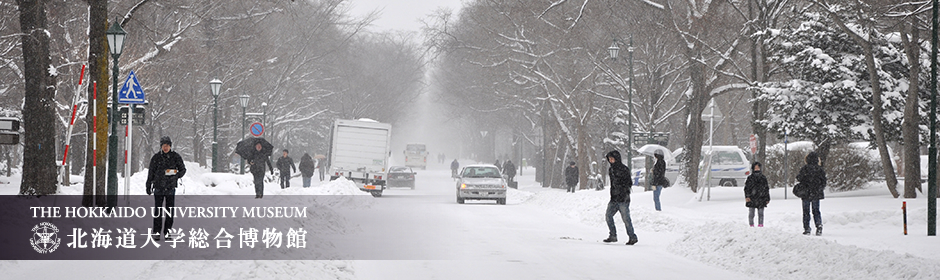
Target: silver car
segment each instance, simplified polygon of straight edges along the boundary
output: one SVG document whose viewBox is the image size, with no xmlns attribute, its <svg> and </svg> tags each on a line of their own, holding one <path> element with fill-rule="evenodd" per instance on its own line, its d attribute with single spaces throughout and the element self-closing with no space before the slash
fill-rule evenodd
<svg viewBox="0 0 940 280">
<path fill-rule="evenodd" d="M 456 198 L 458 203 L 462 204 L 467 200 L 495 200 L 497 204 L 506 205 L 506 182 L 502 177 L 498 168 L 494 165 L 484 164 L 486 165 L 470 165 L 463 168 L 459 175 L 456 186 L 457 190 Z"/>
</svg>

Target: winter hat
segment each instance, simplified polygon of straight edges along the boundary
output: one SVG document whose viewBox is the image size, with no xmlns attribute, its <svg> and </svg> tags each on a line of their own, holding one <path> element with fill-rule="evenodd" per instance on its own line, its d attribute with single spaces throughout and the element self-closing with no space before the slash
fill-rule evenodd
<svg viewBox="0 0 940 280">
<path fill-rule="evenodd" d="M 760 162 L 756 162 L 756 160 L 751 166 L 751 170 L 755 172 L 759 172 L 760 171 L 755 171 L 755 167 L 757 167 L 762 168 L 762 164 Z"/>
<path fill-rule="evenodd" d="M 162 136 L 160 140 L 160 144 L 161 146 L 165 144 L 168 145 L 172 146 L 172 142 L 168 136 Z"/>
<path fill-rule="evenodd" d="M 572 161 L 570 162 L 569 163 L 570 166 L 575 166 L 576 164 L 576 162 Z"/>
</svg>

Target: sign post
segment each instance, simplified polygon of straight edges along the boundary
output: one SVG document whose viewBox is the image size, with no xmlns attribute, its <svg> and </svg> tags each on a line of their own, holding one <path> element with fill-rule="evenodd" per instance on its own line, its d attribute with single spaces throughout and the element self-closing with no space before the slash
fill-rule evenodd
<svg viewBox="0 0 940 280">
<path fill-rule="evenodd" d="M 131 172 L 132 156 L 132 152 L 127 151 L 134 144 L 132 143 L 133 127 L 134 122 L 133 120 L 134 112 L 136 112 L 136 104 L 145 104 L 145 94 L 140 84 L 134 71 L 131 70 L 123 86 L 119 92 L 118 99 L 118 103 L 125 104 L 130 104 L 127 116 L 125 151 L 125 201 L 129 204 L 129 192 Z"/>
</svg>

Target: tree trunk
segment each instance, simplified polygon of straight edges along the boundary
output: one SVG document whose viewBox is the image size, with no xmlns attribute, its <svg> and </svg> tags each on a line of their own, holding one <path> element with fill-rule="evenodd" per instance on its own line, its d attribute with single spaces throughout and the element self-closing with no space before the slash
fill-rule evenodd
<svg viewBox="0 0 940 280">
<path fill-rule="evenodd" d="M 875 55 L 872 43 L 866 41 L 861 44 L 865 51 L 865 61 L 869 76 L 872 92 L 872 103 L 873 107 L 872 111 L 874 132 L 876 144 L 881 158 L 882 167 L 889 190 L 895 198 L 900 196 L 897 190 L 897 180 L 890 155 L 887 149 L 886 141 L 884 136 L 883 113 L 882 91 L 874 56 Z"/>
<path fill-rule="evenodd" d="M 686 171 L 686 176 L 689 186 L 694 193 L 698 191 L 699 164 L 701 157 L 703 138 L 705 134 L 705 127 L 701 115 L 709 99 L 709 95 L 706 89 L 705 69 L 705 65 L 701 63 L 701 47 L 697 45 L 688 51 L 689 69 L 690 77 L 692 84 L 692 94 L 688 102 L 689 121 L 687 124 L 687 133 L 685 141 L 685 150 L 687 154 Z"/>
<path fill-rule="evenodd" d="M 106 154 L 108 118 L 106 116 L 107 109 L 107 92 L 110 78 L 108 68 L 108 48 L 106 35 L 108 4 L 108 0 L 86 0 L 89 5 L 88 54 L 88 62 L 89 84 L 87 91 L 90 109 L 86 112 L 87 144 L 86 151 L 85 176 L 83 192 L 82 206 L 89 207 L 96 205 L 105 206 L 105 168 L 101 168 L 105 162 Z M 96 86 L 98 91 L 97 102 L 97 107 L 91 108 L 94 104 Z M 96 126 L 99 133 L 93 138 Z M 97 113 L 97 123 L 93 116 Z M 94 151 L 97 145 L 98 153 Z"/>
<path fill-rule="evenodd" d="M 919 112 L 919 81 L 920 65 L 919 60 L 920 56 L 919 33 L 916 24 L 905 23 L 910 29 L 910 40 L 902 26 L 901 35 L 906 54 L 910 63 L 909 74 L 910 85 L 906 99 L 902 128 L 904 163 L 904 175 L 905 179 L 904 188 L 904 198 L 917 198 L 917 191 L 921 189 L 920 175 L 920 146 L 919 123 L 920 119 Z"/>
<path fill-rule="evenodd" d="M 57 189 L 55 159 L 56 133 L 55 91 L 56 93 L 55 73 L 50 73 L 51 63 L 49 47 L 49 34 L 46 28 L 46 1 L 40 0 L 17 0 L 20 22 L 25 83 L 25 101 L 23 105 L 24 149 L 24 158 L 22 182 L 20 189 L 20 194 L 31 195 L 47 195 L 56 193 Z"/>
</svg>

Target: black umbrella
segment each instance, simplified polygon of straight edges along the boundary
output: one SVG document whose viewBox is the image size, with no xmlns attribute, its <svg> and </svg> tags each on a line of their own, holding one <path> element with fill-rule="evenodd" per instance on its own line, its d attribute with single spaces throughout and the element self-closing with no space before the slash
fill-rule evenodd
<svg viewBox="0 0 940 280">
<path fill-rule="evenodd" d="M 273 145 L 265 139 L 261 137 L 256 138 L 247 138 L 237 143 L 235 153 L 245 159 L 253 158 L 257 154 L 261 154 L 267 156 L 272 155 L 273 151 Z M 255 147 L 259 142 L 262 146 L 261 151 L 257 151 Z"/>
</svg>

